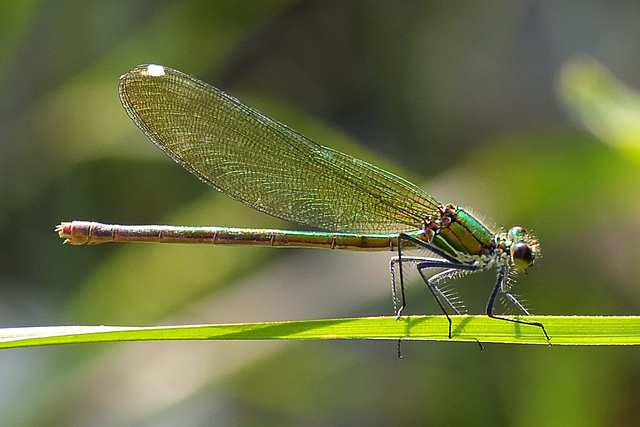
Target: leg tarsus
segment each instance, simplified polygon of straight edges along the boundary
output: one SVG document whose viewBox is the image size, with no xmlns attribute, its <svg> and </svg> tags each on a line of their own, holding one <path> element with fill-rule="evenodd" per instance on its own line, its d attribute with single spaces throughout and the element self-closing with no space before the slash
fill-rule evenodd
<svg viewBox="0 0 640 427">
<path fill-rule="evenodd" d="M 492 318 L 511 322 L 521 324 L 522 324 L 540 327 L 551 347 L 552 343 L 550 341 L 551 339 L 548 334 L 543 324 L 539 322 L 533 321 L 529 321 L 511 318 L 487 313 L 487 315 Z"/>
</svg>

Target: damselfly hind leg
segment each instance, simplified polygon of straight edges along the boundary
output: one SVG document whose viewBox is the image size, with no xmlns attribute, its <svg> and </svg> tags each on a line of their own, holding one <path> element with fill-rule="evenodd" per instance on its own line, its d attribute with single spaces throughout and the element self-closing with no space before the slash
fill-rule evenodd
<svg viewBox="0 0 640 427">
<path fill-rule="evenodd" d="M 397 319 L 400 319 L 403 311 L 406 305 L 406 298 L 404 286 L 403 260 L 402 253 L 401 234 L 397 239 L 397 248 L 398 246 L 397 256 L 391 258 L 390 263 L 390 267 L 394 313 Z M 398 272 L 399 280 L 396 279 L 396 264 L 398 267 Z M 398 299 L 398 294 L 397 283 L 400 287 L 400 299 Z M 398 344 L 398 351 L 400 352 L 399 346 Z"/>
<path fill-rule="evenodd" d="M 462 303 L 451 299 L 437 284 L 443 282 L 462 271 L 473 271 L 478 268 L 469 265 L 459 264 L 439 258 L 415 257 L 402 256 L 400 250 L 402 245 L 401 241 L 407 241 L 415 245 L 430 249 L 424 242 L 412 236 L 404 234 L 400 234 L 398 238 L 399 250 L 398 256 L 391 259 L 392 290 L 394 299 L 394 306 L 397 318 L 400 318 L 402 311 L 406 306 L 406 296 L 404 286 L 404 281 L 403 268 L 408 264 L 415 264 L 424 282 L 436 301 L 442 312 L 446 316 L 448 323 L 448 337 L 452 339 L 452 321 L 449 315 L 452 314 L 460 315 Z M 444 269 L 444 271 L 438 273 L 431 277 L 427 277 L 425 270 L 430 269 Z M 396 265 L 399 273 L 400 297 L 399 301 L 397 293 Z"/>
</svg>

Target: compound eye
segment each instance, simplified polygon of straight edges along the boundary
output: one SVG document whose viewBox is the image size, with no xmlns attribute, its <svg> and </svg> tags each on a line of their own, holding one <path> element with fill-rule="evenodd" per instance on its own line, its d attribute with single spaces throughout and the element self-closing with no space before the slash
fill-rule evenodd
<svg viewBox="0 0 640 427">
<path fill-rule="evenodd" d="M 527 233 L 525 229 L 523 227 L 519 226 L 515 226 L 509 230 L 509 234 L 511 238 L 512 241 L 517 241 L 521 240 L 525 237 Z"/>
<path fill-rule="evenodd" d="M 528 244 L 521 242 L 514 244 L 511 253 L 511 257 L 514 265 L 519 269 L 524 270 L 528 267 L 533 263 L 535 257 L 531 248 Z"/>
</svg>

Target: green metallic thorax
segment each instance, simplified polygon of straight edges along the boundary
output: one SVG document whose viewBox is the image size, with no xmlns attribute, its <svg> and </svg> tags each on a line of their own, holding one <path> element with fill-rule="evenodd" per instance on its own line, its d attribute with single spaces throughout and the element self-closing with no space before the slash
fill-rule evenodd
<svg viewBox="0 0 640 427">
<path fill-rule="evenodd" d="M 441 250 L 446 254 L 458 260 L 461 256 L 468 255 L 475 258 L 490 254 L 493 250 L 494 244 L 494 234 L 470 214 L 461 208 L 456 207 L 454 213 L 448 217 L 451 220 L 449 224 L 444 225 L 437 230 L 431 244 Z"/>
</svg>

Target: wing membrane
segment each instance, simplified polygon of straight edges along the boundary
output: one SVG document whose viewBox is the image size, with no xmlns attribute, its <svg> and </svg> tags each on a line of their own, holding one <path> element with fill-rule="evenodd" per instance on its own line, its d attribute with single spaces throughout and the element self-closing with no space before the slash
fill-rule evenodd
<svg viewBox="0 0 640 427">
<path fill-rule="evenodd" d="M 438 202 L 414 184 L 370 164 L 316 143 L 284 125 L 247 106 L 216 88 L 178 71 L 164 67 L 151 73 L 148 65 L 141 65 L 121 77 L 119 92 L 124 107 L 132 120 L 164 152 L 209 185 L 256 209 L 286 220 L 327 230 L 360 233 L 392 233 L 422 228 L 424 221 L 437 217 Z"/>
</svg>

